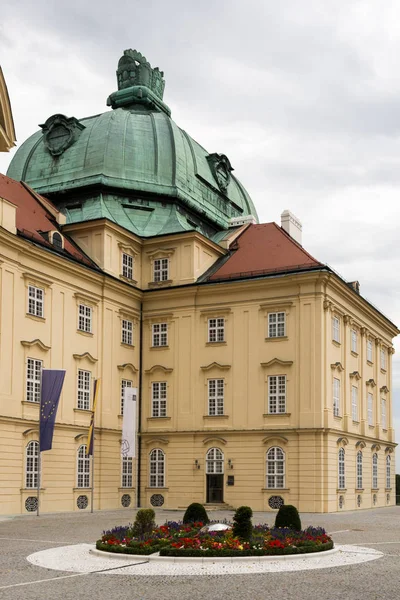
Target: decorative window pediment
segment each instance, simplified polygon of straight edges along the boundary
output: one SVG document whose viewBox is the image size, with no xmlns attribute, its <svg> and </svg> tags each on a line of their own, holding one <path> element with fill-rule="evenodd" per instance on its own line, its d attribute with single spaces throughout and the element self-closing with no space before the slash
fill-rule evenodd
<svg viewBox="0 0 400 600">
<path fill-rule="evenodd" d="M 259 311 L 278 312 L 286 310 L 284 309 L 289 309 L 293 306 L 294 302 L 287 300 L 270 300 L 272 301 L 265 302 L 259 305 Z"/>
<path fill-rule="evenodd" d="M 394 448 L 389 446 L 388 445 L 385 449 L 385 454 L 392 454 L 394 450 Z"/>
<path fill-rule="evenodd" d="M 337 445 L 340 447 L 344 447 L 349 444 L 348 438 L 344 437 L 339 437 L 337 440 Z"/>
<path fill-rule="evenodd" d="M 44 278 L 39 275 L 34 274 L 26 272 L 24 272 L 23 274 L 22 272 L 22 277 L 25 281 L 25 286 L 32 285 L 38 287 L 47 288 L 51 286 L 53 282 Z"/>
<path fill-rule="evenodd" d="M 208 365 L 199 367 L 204 371 L 208 371 L 214 368 L 222 370 L 229 370 L 231 367 L 231 365 L 223 365 L 219 363 L 215 362 L 213 362 Z"/>
<path fill-rule="evenodd" d="M 88 306 L 95 306 L 99 303 L 99 299 L 96 299 L 91 296 L 86 295 L 81 293 L 82 292 L 77 292 L 73 295 L 76 300 L 78 304 L 81 303 Z"/>
<path fill-rule="evenodd" d="M 138 369 L 131 363 L 127 363 L 119 365 L 116 367 L 121 371 L 127 370 L 131 370 L 134 374 L 138 372 Z"/>
<path fill-rule="evenodd" d="M 285 445 L 288 443 L 288 439 L 286 437 L 278 435 L 271 435 L 266 437 L 262 440 L 262 444 L 265 445 L 270 445 L 281 444 Z"/>
<path fill-rule="evenodd" d="M 262 368 L 266 368 L 274 366 L 291 367 L 289 366 L 293 365 L 293 361 L 288 361 L 282 360 L 278 358 L 274 358 L 269 361 L 265 363 L 260 363 L 260 364 Z"/>
<path fill-rule="evenodd" d="M 148 256 L 150 260 L 152 260 L 160 258 L 168 258 L 172 256 L 175 252 L 176 251 L 176 247 L 173 247 L 169 248 L 158 248 L 154 250 L 148 251 L 146 253 Z"/>
<path fill-rule="evenodd" d="M 73 354 L 73 358 L 77 360 L 82 360 L 86 359 L 90 362 L 94 364 L 95 363 L 99 360 L 98 359 L 93 357 L 89 352 L 86 352 L 82 354 Z"/>
<path fill-rule="evenodd" d="M 209 437 L 203 439 L 203 445 L 206 445 L 211 443 L 215 444 L 214 443 L 226 445 L 227 444 L 227 440 L 221 437 L 209 436 Z"/>
<path fill-rule="evenodd" d="M 350 373 L 350 378 L 357 380 L 357 381 L 361 379 L 361 376 L 359 372 L 357 371 L 353 371 L 355 372 Z"/>
<path fill-rule="evenodd" d="M 355 447 L 358 449 L 364 449 L 366 447 L 366 443 L 364 441 L 360 440 L 356 442 Z"/>
<path fill-rule="evenodd" d="M 372 443 L 371 450 L 372 452 L 376 452 L 381 450 L 381 447 L 379 443 L 374 443 L 373 445 Z"/>
<path fill-rule="evenodd" d="M 372 378 L 366 381 L 366 385 L 372 387 L 372 388 L 376 387 L 376 382 Z"/>
<path fill-rule="evenodd" d="M 331 369 L 333 370 L 337 370 L 338 372 L 342 372 L 344 369 L 343 364 L 342 366 L 341 362 L 336 362 L 331 364 Z"/>
<path fill-rule="evenodd" d="M 158 370 L 160 370 L 165 373 L 171 373 L 173 370 L 173 368 L 162 366 L 164 365 L 154 365 L 149 369 L 145 370 L 146 375 L 147 374 L 151 374 Z"/>
<path fill-rule="evenodd" d="M 147 446 L 151 445 L 160 444 L 169 444 L 169 440 L 168 438 L 160 437 L 152 437 L 149 439 L 145 441 L 147 442 L 145 442 Z"/>
<path fill-rule="evenodd" d="M 22 340 L 21 343 L 24 347 L 28 347 L 30 348 L 36 346 L 38 346 L 41 350 L 46 352 L 51 349 L 51 346 L 49 346 L 45 345 L 42 341 L 38 339 L 35 339 L 31 341 Z"/>
<path fill-rule="evenodd" d="M 25 437 L 26 437 L 32 434 L 37 435 L 39 434 L 39 428 L 35 427 L 37 428 L 30 428 L 24 431 L 22 435 Z"/>
<path fill-rule="evenodd" d="M 380 390 L 381 393 L 389 393 L 389 390 L 386 385 L 385 385 L 381 387 Z"/>
</svg>

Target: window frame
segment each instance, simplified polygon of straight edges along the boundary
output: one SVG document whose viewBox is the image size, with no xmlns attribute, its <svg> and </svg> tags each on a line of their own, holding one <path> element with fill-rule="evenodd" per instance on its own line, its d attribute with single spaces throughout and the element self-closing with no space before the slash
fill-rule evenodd
<svg viewBox="0 0 400 600">
<path fill-rule="evenodd" d="M 122 317 L 121 322 L 121 343 L 126 345 L 133 346 L 133 329 L 134 325 L 133 321 Z"/>
<path fill-rule="evenodd" d="M 43 361 L 39 359 L 28 357 L 26 365 L 26 386 L 25 384 L 26 401 L 36 404 L 40 404 L 41 388 L 41 372 L 43 368 Z M 36 376 L 30 377 L 30 372 Z M 30 368 L 30 365 L 32 362 L 33 364 Z"/>
<path fill-rule="evenodd" d="M 358 391 L 358 387 L 352 384 L 351 389 L 351 395 L 352 417 L 352 421 L 355 422 L 359 422 L 359 412 Z"/>
<path fill-rule="evenodd" d="M 286 337 L 286 311 L 278 311 L 274 312 L 268 312 L 268 333 L 267 338 L 279 338 Z"/>
<path fill-rule="evenodd" d="M 333 380 L 333 415 L 336 417 L 340 417 L 340 398 L 341 384 L 341 380 L 338 378 L 334 377 Z M 337 390 L 334 390 L 336 386 Z"/>
<path fill-rule="evenodd" d="M 373 363 L 373 343 L 371 339 L 367 339 L 367 347 L 366 351 L 367 357 L 367 362 Z"/>
<path fill-rule="evenodd" d="M 382 429 L 387 430 L 387 403 L 385 398 L 381 398 L 381 423 Z"/>
<path fill-rule="evenodd" d="M 84 369 L 78 369 L 77 374 L 77 402 L 76 406 L 78 410 L 82 410 L 91 411 L 92 384 L 92 372 Z M 79 384 L 83 383 L 83 385 Z"/>
<path fill-rule="evenodd" d="M 367 397 L 367 418 L 368 424 L 369 426 L 373 426 L 373 405 L 374 401 L 372 392 L 368 392 Z"/>
<path fill-rule="evenodd" d="M 149 452 L 149 488 L 165 488 L 165 455 L 164 451 L 159 448 L 155 448 Z"/>
<path fill-rule="evenodd" d="M 268 414 L 286 414 L 287 410 L 287 375 L 269 375 L 267 380 L 268 390 Z M 280 386 L 284 383 L 284 392 L 280 391 Z M 273 390 L 273 386 L 275 386 L 275 393 Z"/>
<path fill-rule="evenodd" d="M 381 348 L 380 353 L 380 368 L 385 371 L 387 370 L 387 354 L 385 349 L 383 348 Z"/>
<path fill-rule="evenodd" d="M 225 392 L 225 380 L 222 378 L 211 378 L 207 380 L 208 402 L 208 416 L 224 416 Z"/>
<path fill-rule="evenodd" d="M 332 341 L 337 342 L 335 343 L 340 343 L 340 318 L 337 316 L 333 316 L 332 319 Z"/>
<path fill-rule="evenodd" d="M 355 329 L 351 329 L 351 352 L 354 352 L 352 353 L 357 354 L 358 352 L 357 348 L 358 344 L 358 337 L 357 332 Z"/>
<path fill-rule="evenodd" d="M 133 462 L 132 457 L 128 456 L 122 456 L 121 467 L 121 488 L 128 488 L 128 489 L 133 487 Z"/>
<path fill-rule="evenodd" d="M 35 286 L 31 284 L 28 284 L 28 306 L 27 315 L 34 316 L 40 318 L 44 318 L 44 309 L 45 289 Z M 40 298 L 37 296 L 41 296 Z M 33 294 L 30 293 L 33 292 Z"/>
<path fill-rule="evenodd" d="M 81 301 L 78 305 L 78 323 L 77 330 L 81 332 L 90 334 L 93 333 L 93 307 L 86 304 Z"/>
<path fill-rule="evenodd" d="M 363 489 L 363 454 L 361 450 L 360 449 L 357 453 L 356 458 L 356 488 L 359 489 Z"/>
<path fill-rule="evenodd" d="M 379 489 L 378 486 L 378 454 L 375 452 L 372 457 L 372 489 Z"/>
<path fill-rule="evenodd" d="M 153 282 L 158 283 L 169 281 L 169 274 L 170 264 L 169 258 L 161 257 L 163 258 L 158 258 L 153 260 Z"/>
<path fill-rule="evenodd" d="M 152 323 L 152 347 L 155 348 L 164 347 L 168 347 L 168 322 L 161 322 L 159 323 Z M 156 328 L 159 328 L 157 332 Z"/>
<path fill-rule="evenodd" d="M 391 457 L 389 453 L 386 457 L 385 463 L 386 469 L 385 473 L 386 477 L 386 489 L 391 489 Z"/>
<path fill-rule="evenodd" d="M 121 414 L 123 417 L 124 412 L 124 391 L 125 387 L 133 388 L 133 382 L 132 380 L 124 379 L 125 378 L 121 379 L 120 394 L 120 416 Z"/>
<path fill-rule="evenodd" d="M 212 474 L 220 475 L 224 475 L 224 454 L 222 450 L 217 447 L 213 447 L 208 450 L 206 454 L 206 475 L 214 475 Z"/>
<path fill-rule="evenodd" d="M 86 489 L 90 488 L 91 473 L 90 472 L 90 457 L 86 455 L 87 449 L 86 444 L 82 444 L 77 451 L 77 472 L 76 487 L 80 489 Z"/>
<path fill-rule="evenodd" d="M 266 489 L 285 489 L 286 467 L 286 456 L 284 450 L 278 446 L 273 446 L 267 450 L 266 455 Z"/>
<path fill-rule="evenodd" d="M 220 343 L 225 342 L 225 317 L 209 317 L 208 320 L 208 343 Z"/>
<path fill-rule="evenodd" d="M 26 446 L 25 451 L 25 489 L 36 489 L 38 485 L 39 469 L 39 442 L 35 440 L 31 440 Z M 33 451 L 31 452 L 31 448 Z"/>
<path fill-rule="evenodd" d="M 121 268 L 122 273 L 121 273 L 123 277 L 127 278 L 125 279 L 133 280 L 133 272 L 134 259 L 132 255 L 125 252 L 122 252 L 121 260 L 122 270 Z"/>
<path fill-rule="evenodd" d="M 342 490 L 346 489 L 346 484 L 345 461 L 345 449 L 343 448 L 339 448 L 338 455 L 338 489 Z"/>
<path fill-rule="evenodd" d="M 167 381 L 157 381 L 151 383 L 151 414 L 152 418 L 163 418 L 167 417 Z"/>
</svg>

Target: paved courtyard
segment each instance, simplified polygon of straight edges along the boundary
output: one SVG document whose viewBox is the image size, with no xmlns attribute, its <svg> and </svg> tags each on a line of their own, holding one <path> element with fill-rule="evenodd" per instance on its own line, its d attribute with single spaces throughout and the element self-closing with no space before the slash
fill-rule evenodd
<svg viewBox="0 0 400 600">
<path fill-rule="evenodd" d="M 33 600 L 54 599 L 161 600 L 165 598 L 175 598 L 193 600 L 209 598 L 250 600 L 301 600 L 305 599 L 332 600 L 396 600 L 400 598 L 400 506 L 373 510 L 356 511 L 330 515 L 302 514 L 302 525 L 323 525 L 338 544 L 353 544 L 383 552 L 382 558 L 365 563 L 307 571 L 230 575 L 172 576 L 144 576 L 103 573 L 75 573 L 52 570 L 34 565 L 27 561 L 27 556 L 42 550 L 85 543 L 93 543 L 100 535 L 102 530 L 134 520 L 135 510 L 127 510 L 90 513 L 85 512 L 35 516 L 31 515 L 0 519 L 0 599 L 14 600 L 25 599 Z M 165 520 L 182 518 L 183 512 L 157 510 L 156 521 L 162 524 Z M 253 522 L 274 522 L 271 513 L 254 513 Z M 211 519 L 232 519 L 233 512 L 208 513 Z"/>
</svg>

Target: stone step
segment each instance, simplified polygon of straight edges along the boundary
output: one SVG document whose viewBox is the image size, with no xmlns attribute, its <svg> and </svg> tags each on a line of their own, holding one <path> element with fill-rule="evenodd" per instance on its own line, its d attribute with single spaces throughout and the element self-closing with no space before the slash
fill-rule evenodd
<svg viewBox="0 0 400 600">
<path fill-rule="evenodd" d="M 236 509 L 232 506 L 226 503 L 205 503 L 203 505 L 207 512 L 208 511 L 232 511 Z"/>
</svg>

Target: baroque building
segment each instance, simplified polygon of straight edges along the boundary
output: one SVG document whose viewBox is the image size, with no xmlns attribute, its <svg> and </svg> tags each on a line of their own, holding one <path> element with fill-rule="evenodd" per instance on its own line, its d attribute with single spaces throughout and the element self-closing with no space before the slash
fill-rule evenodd
<svg viewBox="0 0 400 600">
<path fill-rule="evenodd" d="M 301 512 L 329 512 L 395 505 L 394 439 L 391 389 L 393 340 L 398 328 L 361 296 L 358 282 L 348 283 L 302 248 L 301 223 L 286 210 L 280 223 L 259 224 L 253 201 L 236 176 L 227 155 L 208 152 L 172 121 L 170 110 L 163 100 L 164 78 L 139 52 L 126 50 L 117 65 L 118 90 L 106 100 L 111 110 L 82 120 L 55 113 L 17 150 L 6 176 L 0 176 L 0 445 L 1 513 L 22 513 L 36 509 L 40 375 L 42 367 L 67 369 L 51 451 L 42 454 L 41 507 L 43 511 L 89 510 L 92 480 L 90 459 L 84 454 L 92 407 L 93 378 L 102 378 L 95 424 L 94 509 L 112 509 L 137 505 L 182 508 L 192 502 L 235 507 L 245 504 L 258 511 L 273 511 L 283 502 L 296 505 Z M 138 387 L 138 445 L 136 458 L 121 458 L 122 399 L 124 387 Z"/>
</svg>

